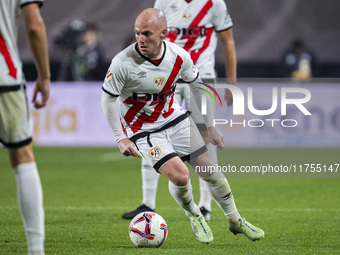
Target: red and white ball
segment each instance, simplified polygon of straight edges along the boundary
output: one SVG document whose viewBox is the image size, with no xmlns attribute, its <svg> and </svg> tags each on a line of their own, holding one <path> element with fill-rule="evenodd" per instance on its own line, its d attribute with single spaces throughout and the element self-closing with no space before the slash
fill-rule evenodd
<svg viewBox="0 0 340 255">
<path fill-rule="evenodd" d="M 162 245 L 164 241 L 165 241 L 167 237 L 168 231 L 167 225 L 164 219 L 158 214 L 154 212 L 142 212 L 134 217 L 131 222 L 129 228 L 129 235 L 131 240 L 136 246 L 141 247 L 152 247 L 156 248 Z"/>
</svg>

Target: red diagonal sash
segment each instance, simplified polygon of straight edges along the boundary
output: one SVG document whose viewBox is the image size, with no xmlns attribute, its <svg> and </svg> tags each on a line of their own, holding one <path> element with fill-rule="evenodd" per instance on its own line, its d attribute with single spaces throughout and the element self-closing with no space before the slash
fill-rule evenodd
<svg viewBox="0 0 340 255">
<path fill-rule="evenodd" d="M 6 43 L 0 32 L 0 53 L 3 55 L 7 65 L 9 71 L 9 75 L 16 79 L 17 76 L 17 69 L 16 69 L 12 60 L 9 52 L 7 48 Z"/>
<path fill-rule="evenodd" d="M 142 127 L 143 123 L 154 123 L 159 117 L 167 101 L 167 99 L 163 100 L 157 99 L 159 100 L 154 102 L 150 105 L 156 105 L 153 112 L 149 117 L 144 111 L 133 124 L 131 128 L 134 133 L 136 133 Z M 159 94 L 163 94 L 169 92 L 171 89 L 171 87 L 175 80 L 182 66 L 183 60 L 180 56 L 177 56 L 175 63 L 167 81 L 162 90 Z M 132 102 L 132 98 L 130 97 L 123 103 L 132 104 L 132 106 L 124 118 L 129 125 L 136 115 L 144 106 L 146 102 L 135 102 L 137 101 Z M 165 113 L 165 117 L 167 117 L 172 113 L 173 109 L 171 108 L 173 100 L 171 99 L 169 106 L 169 111 Z"/>
</svg>

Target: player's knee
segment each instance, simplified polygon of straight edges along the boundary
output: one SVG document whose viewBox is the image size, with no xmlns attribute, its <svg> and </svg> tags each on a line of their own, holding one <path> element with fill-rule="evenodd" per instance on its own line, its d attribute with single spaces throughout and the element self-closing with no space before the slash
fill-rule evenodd
<svg viewBox="0 0 340 255">
<path fill-rule="evenodd" d="M 188 171 L 183 171 L 185 172 L 177 172 L 176 176 L 173 181 L 173 183 L 177 186 L 185 186 L 189 183 L 190 179 Z"/>
<path fill-rule="evenodd" d="M 17 165 L 25 163 L 34 162 L 34 156 L 32 146 L 32 144 L 29 144 L 19 148 L 13 148 L 9 149 L 9 152 L 11 164 L 12 168 L 17 166 Z"/>
</svg>

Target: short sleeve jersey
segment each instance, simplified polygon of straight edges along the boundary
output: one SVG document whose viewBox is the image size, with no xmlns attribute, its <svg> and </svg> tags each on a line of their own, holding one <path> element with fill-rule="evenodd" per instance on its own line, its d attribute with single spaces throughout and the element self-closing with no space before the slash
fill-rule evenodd
<svg viewBox="0 0 340 255">
<path fill-rule="evenodd" d="M 216 32 L 220 32 L 231 28 L 233 24 L 226 5 L 223 0 L 156 0 L 154 6 L 156 8 L 161 10 L 165 15 L 167 21 L 168 33 L 167 37 L 171 41 L 188 51 L 194 63 L 200 72 L 201 78 L 210 79 L 216 78 L 214 69 L 215 65 L 215 52 L 217 44 L 217 39 Z"/>
<path fill-rule="evenodd" d="M 10 90 L 11 87 L 16 87 L 24 82 L 24 76 L 22 70 L 22 62 L 21 62 L 17 46 L 17 42 L 18 20 L 20 13 L 22 7 L 28 4 L 37 3 L 41 6 L 43 4 L 43 0 L 1 0 L 0 3 L 0 68 L 0 90 Z"/>
<path fill-rule="evenodd" d="M 107 93 L 113 96 L 119 96 L 117 101 L 118 103 L 122 123 L 127 132 L 129 138 L 143 131 L 152 132 L 156 131 L 186 113 L 174 100 L 174 94 L 177 79 L 181 76 L 185 81 L 190 82 L 195 80 L 198 76 L 198 71 L 194 65 L 189 55 L 186 51 L 172 43 L 163 41 L 163 53 L 161 59 L 157 64 L 140 53 L 137 44 L 131 45 L 114 57 L 110 66 L 103 85 L 103 90 Z"/>
</svg>

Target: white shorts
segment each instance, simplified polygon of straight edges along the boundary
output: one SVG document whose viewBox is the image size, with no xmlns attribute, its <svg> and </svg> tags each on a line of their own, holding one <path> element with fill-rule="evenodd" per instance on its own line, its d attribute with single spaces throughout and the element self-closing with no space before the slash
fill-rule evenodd
<svg viewBox="0 0 340 255">
<path fill-rule="evenodd" d="M 148 164 L 154 167 L 158 172 L 167 161 L 176 156 L 180 157 L 184 161 L 189 160 L 198 156 L 207 151 L 205 144 L 196 126 L 189 116 L 177 124 L 161 131 L 152 133 L 135 141 L 135 143 L 139 151 Z"/>
<path fill-rule="evenodd" d="M 33 134 L 33 126 L 26 95 L 26 91 L 24 87 L 19 90 L 4 92 L 0 92 L 0 142 L 5 146 L 9 148 L 18 148 L 26 145 L 31 143 Z"/>
</svg>

